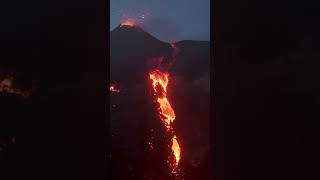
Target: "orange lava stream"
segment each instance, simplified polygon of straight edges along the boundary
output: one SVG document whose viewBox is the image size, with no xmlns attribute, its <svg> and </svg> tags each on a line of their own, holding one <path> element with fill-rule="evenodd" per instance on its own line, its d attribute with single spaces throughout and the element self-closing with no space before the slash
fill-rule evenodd
<svg viewBox="0 0 320 180">
<path fill-rule="evenodd" d="M 174 154 L 175 158 L 175 160 L 176 162 L 175 161 L 176 166 L 177 166 L 180 160 L 180 154 L 181 152 L 179 144 L 176 136 L 174 135 L 173 139 L 173 143 L 171 148 Z"/>
<path fill-rule="evenodd" d="M 165 124 L 168 130 L 172 129 L 171 128 L 171 124 L 175 119 L 175 115 L 174 111 L 169 102 L 167 98 L 165 97 L 163 98 L 158 98 L 157 101 L 160 105 L 161 112 L 164 117 Z"/>
<path fill-rule="evenodd" d="M 172 124 L 175 119 L 175 114 L 173 109 L 167 97 L 167 88 L 169 81 L 169 74 L 165 72 L 161 72 L 160 70 L 157 70 L 150 72 L 149 76 L 153 86 L 154 94 L 160 106 L 160 112 L 159 112 L 162 116 L 162 120 L 168 132 L 169 132 L 173 133 Z M 180 153 L 181 153 L 179 144 L 176 136 L 174 135 L 172 142 L 171 149 L 175 158 L 175 168 L 177 167 L 180 160 Z"/>
<path fill-rule="evenodd" d="M 150 73 L 150 79 L 152 80 L 152 84 L 155 91 L 156 93 L 157 91 L 156 86 L 159 85 L 163 88 L 162 89 L 165 93 L 167 92 L 167 88 L 169 80 L 169 75 L 168 73 L 164 73 L 159 70 L 156 70 Z"/>
</svg>

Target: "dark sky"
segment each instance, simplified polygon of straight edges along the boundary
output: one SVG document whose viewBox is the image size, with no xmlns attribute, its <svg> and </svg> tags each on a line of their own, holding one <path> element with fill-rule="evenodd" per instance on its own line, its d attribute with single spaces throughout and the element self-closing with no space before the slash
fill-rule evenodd
<svg viewBox="0 0 320 180">
<path fill-rule="evenodd" d="M 182 40 L 210 40 L 210 0 L 110 0 L 110 30 L 116 27 L 125 16 L 137 19 L 142 19 L 138 17 L 144 14 L 145 17 L 140 26 L 145 30 L 161 40 L 171 42 Z"/>
</svg>

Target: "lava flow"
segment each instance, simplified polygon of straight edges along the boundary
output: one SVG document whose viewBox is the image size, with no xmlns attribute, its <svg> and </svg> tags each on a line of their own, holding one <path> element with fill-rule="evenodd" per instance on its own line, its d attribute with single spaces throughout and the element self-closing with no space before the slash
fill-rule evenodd
<svg viewBox="0 0 320 180">
<path fill-rule="evenodd" d="M 160 106 L 161 114 L 163 115 L 163 119 L 166 127 L 167 127 L 167 131 L 171 129 L 171 124 L 174 120 L 175 119 L 175 115 L 174 111 L 169 102 L 167 96 L 166 98 L 167 87 L 169 79 L 169 75 L 168 73 L 164 73 L 159 70 L 155 70 L 155 71 L 150 72 L 149 76 L 152 81 L 153 88 L 154 90 L 154 94 L 157 99 L 157 103 L 158 102 Z"/>
<path fill-rule="evenodd" d="M 180 153 L 181 155 L 180 151 L 180 147 L 176 136 L 175 137 L 174 135 L 173 140 L 172 148 L 171 148 L 174 154 L 176 162 L 176 166 L 180 160 Z"/>
<path fill-rule="evenodd" d="M 169 101 L 167 97 L 167 88 L 169 81 L 169 75 L 167 72 L 163 72 L 158 69 L 151 72 L 150 71 L 149 77 L 152 82 L 153 89 L 154 91 L 154 95 L 156 99 L 160 106 L 159 113 L 160 114 L 162 115 L 161 118 L 166 128 L 168 133 L 172 133 L 173 135 L 173 130 L 172 125 L 175 119 L 175 114 L 173 109 L 171 106 Z M 175 158 L 174 167 L 173 172 L 175 172 L 178 166 L 178 164 L 180 160 L 180 147 L 176 136 L 174 134 L 172 141 L 171 150 Z"/>
<path fill-rule="evenodd" d="M 172 125 L 176 117 L 175 114 L 174 110 L 170 104 L 170 103 L 167 96 L 167 87 L 169 83 L 169 73 L 167 72 L 162 71 L 161 68 L 156 68 L 156 70 L 154 70 L 149 73 L 149 77 L 152 82 L 154 96 L 159 104 L 160 105 L 159 112 L 161 119 L 163 123 L 166 128 L 167 132 L 171 137 L 173 134 L 173 138 L 171 140 L 171 151 L 174 156 L 174 166 L 172 171 L 173 173 L 177 173 L 179 161 L 180 161 L 181 151 L 179 143 L 177 137 L 174 133 Z M 172 59 L 170 65 L 170 66 L 173 64 L 176 57 L 179 52 L 179 48 L 177 48 L 175 44 L 170 44 L 172 49 L 173 49 L 172 55 Z"/>
</svg>

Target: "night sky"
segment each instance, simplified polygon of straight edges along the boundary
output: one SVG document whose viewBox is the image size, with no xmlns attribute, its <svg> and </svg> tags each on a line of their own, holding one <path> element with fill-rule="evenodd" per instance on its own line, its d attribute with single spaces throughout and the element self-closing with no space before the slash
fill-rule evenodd
<svg viewBox="0 0 320 180">
<path fill-rule="evenodd" d="M 210 40 L 210 0 L 110 0 L 110 30 L 115 28 L 123 18 L 128 17 L 138 19 L 142 19 L 140 16 L 144 15 L 144 18 L 140 26 L 145 30 L 153 35 L 160 40 L 168 42 L 173 42 L 181 40 Z"/>
</svg>

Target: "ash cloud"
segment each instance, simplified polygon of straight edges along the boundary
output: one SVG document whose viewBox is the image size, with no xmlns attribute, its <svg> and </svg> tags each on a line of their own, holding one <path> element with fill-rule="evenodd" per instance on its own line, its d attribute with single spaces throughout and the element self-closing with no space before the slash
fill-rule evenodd
<svg viewBox="0 0 320 180">
<path fill-rule="evenodd" d="M 151 18 L 145 21 L 141 26 L 144 29 L 148 32 L 152 32 L 151 34 L 157 38 L 162 41 L 169 42 L 174 42 L 178 40 L 183 39 L 182 36 L 183 30 L 182 26 L 176 23 L 171 19 L 167 17 L 154 17 L 156 18 Z"/>
</svg>

